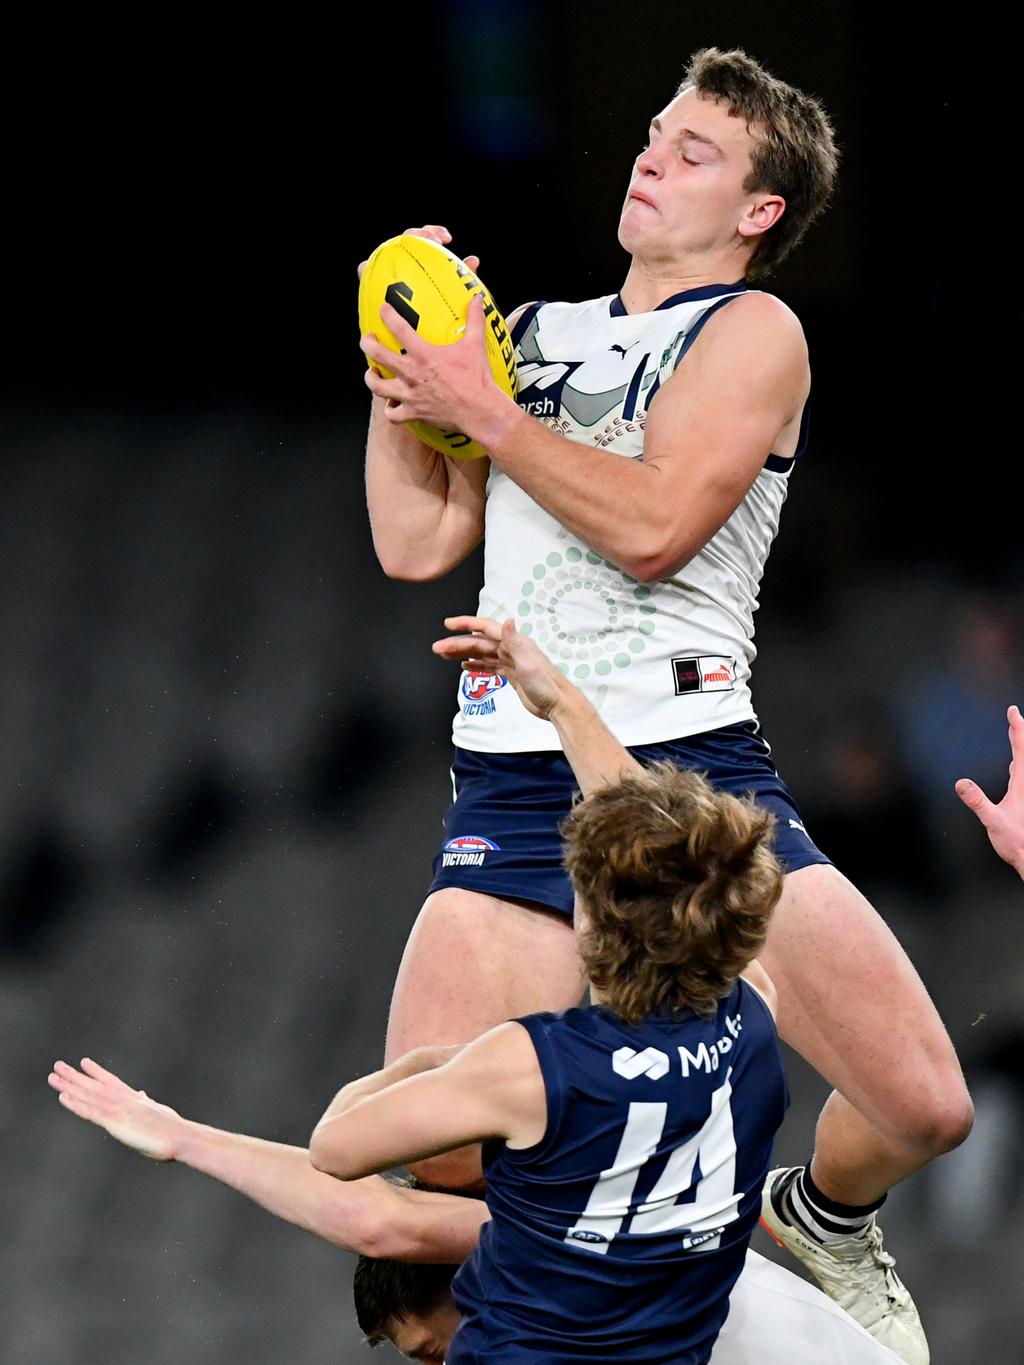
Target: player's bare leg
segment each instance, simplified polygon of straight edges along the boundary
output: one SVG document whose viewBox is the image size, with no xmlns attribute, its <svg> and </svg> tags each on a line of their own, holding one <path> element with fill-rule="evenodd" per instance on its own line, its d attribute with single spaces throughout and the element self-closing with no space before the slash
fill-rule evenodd
<svg viewBox="0 0 1024 1365">
<path fill-rule="evenodd" d="M 970 1131 L 973 1111 L 956 1053 L 928 993 L 902 947 L 866 898 L 835 867 L 816 865 L 788 874 L 762 959 L 779 991 L 779 1033 L 836 1089 L 820 1119 L 812 1174 L 820 1189 L 835 1201 L 856 1205 L 871 1203 L 902 1178 L 963 1141 Z"/>
<path fill-rule="evenodd" d="M 815 1227 L 831 1229 L 823 1250 L 816 1237 L 804 1238 L 796 1219 L 787 1227 L 777 1214 L 782 1181 L 768 1178 L 777 1195 L 774 1210 L 766 1197 L 766 1224 L 814 1273 L 823 1287 L 907 1361 L 928 1361 L 927 1346 L 912 1339 L 919 1328 L 913 1306 L 882 1248 L 872 1209 L 892 1185 L 964 1140 L 971 1129 L 973 1110 L 956 1054 L 931 999 L 899 943 L 863 895 L 834 867 L 817 865 L 788 874 L 762 959 L 779 990 L 779 1033 L 835 1088 L 819 1118 L 813 1162 L 800 1188 L 801 1199 L 809 1186 L 824 1213 Z M 839 1230 L 848 1224 L 853 1231 L 846 1237 Z"/>
<path fill-rule="evenodd" d="M 388 1025 L 386 1060 L 391 1061 L 418 1046 L 464 1043 L 512 1017 L 532 1012 L 570 1008 L 580 1002 L 586 978 L 574 944 L 570 921 L 553 911 L 460 888 L 442 888 L 428 897 L 409 936 L 395 984 Z M 479 1147 L 472 1147 L 417 1164 L 416 1175 L 435 1185 L 453 1189 L 482 1186 Z"/>
</svg>

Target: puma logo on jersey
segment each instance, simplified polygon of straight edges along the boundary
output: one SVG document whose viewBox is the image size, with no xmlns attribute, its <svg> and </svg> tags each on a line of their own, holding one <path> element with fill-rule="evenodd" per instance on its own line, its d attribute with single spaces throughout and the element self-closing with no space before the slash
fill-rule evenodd
<svg viewBox="0 0 1024 1365">
<path fill-rule="evenodd" d="M 788 821 L 789 826 L 802 832 L 809 838 L 808 833 L 803 823 L 790 817 Z"/>
<path fill-rule="evenodd" d="M 613 343 L 609 348 L 609 352 L 618 352 L 624 358 L 628 353 L 628 348 L 624 347 L 617 343 Z"/>
<path fill-rule="evenodd" d="M 699 656 L 688 658 L 672 658 L 672 664 L 675 692 L 677 696 L 692 693 L 731 691 L 735 689 L 736 660 L 723 656 Z"/>
<path fill-rule="evenodd" d="M 669 1058 L 664 1052 L 650 1046 L 639 1053 L 628 1047 L 622 1047 L 612 1054 L 612 1063 L 615 1073 L 627 1079 L 632 1080 L 645 1075 L 654 1081 L 666 1075 L 669 1069 Z"/>
</svg>

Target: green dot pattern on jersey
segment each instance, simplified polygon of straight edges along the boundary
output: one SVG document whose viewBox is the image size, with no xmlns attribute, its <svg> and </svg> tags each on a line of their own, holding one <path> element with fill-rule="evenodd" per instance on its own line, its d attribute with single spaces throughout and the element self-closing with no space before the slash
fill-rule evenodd
<svg viewBox="0 0 1024 1365">
<path fill-rule="evenodd" d="M 521 631 L 532 636 L 558 664 L 561 671 L 582 680 L 594 674 L 605 678 L 614 667 L 626 668 L 646 649 L 646 639 L 654 634 L 656 608 L 650 600 L 653 588 L 641 583 L 595 552 L 570 544 L 562 552 L 552 551 L 531 569 L 531 577 L 523 582 L 517 610 Z M 587 618 L 585 629 L 571 630 L 562 613 L 563 605 L 571 610 L 579 591 L 587 595 L 582 605 Z M 570 669 L 569 661 L 579 661 Z"/>
</svg>

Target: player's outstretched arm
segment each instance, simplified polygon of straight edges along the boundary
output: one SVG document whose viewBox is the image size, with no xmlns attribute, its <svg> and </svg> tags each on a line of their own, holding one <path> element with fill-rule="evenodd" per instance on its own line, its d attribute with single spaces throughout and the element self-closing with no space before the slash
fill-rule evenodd
<svg viewBox="0 0 1024 1365">
<path fill-rule="evenodd" d="M 466 666 L 500 672 L 513 685 L 529 712 L 555 725 L 565 753 L 584 795 L 630 774 L 641 772 L 642 768 L 610 732 L 584 694 L 562 674 L 531 639 L 518 630 L 512 617 L 502 623 L 483 617 L 459 616 L 445 618 L 445 626 L 455 634 L 433 643 L 432 649 L 441 657 L 463 661 Z"/>
<path fill-rule="evenodd" d="M 977 816 L 985 828 L 995 852 L 1024 878 L 1024 718 L 1018 706 L 1009 706 L 1007 714 L 1011 755 L 1007 790 L 1001 801 L 993 803 L 976 783 L 967 778 L 956 781 L 955 789 L 959 797 Z"/>
<path fill-rule="evenodd" d="M 239 1191 L 278 1217 L 342 1249 L 373 1256 L 448 1264 L 460 1262 L 472 1250 L 487 1212 L 481 1201 L 397 1187 L 377 1176 L 345 1185 L 311 1167 L 308 1150 L 194 1123 L 135 1089 L 87 1057 L 80 1070 L 58 1060 L 48 1080 L 66 1110 L 104 1129 L 117 1140 L 154 1160 L 184 1164 Z"/>
<path fill-rule="evenodd" d="M 384 414 L 389 400 L 375 395 L 372 399 L 366 453 L 366 494 L 374 545 L 380 563 L 387 576 L 406 581 L 428 581 L 442 576 L 463 559 L 482 539 L 488 461 L 452 461 L 423 443 L 406 424 L 390 422 Z M 428 225 L 406 230 L 408 234 L 427 237 L 447 246 L 452 236 L 444 226 Z M 480 262 L 471 255 L 465 261 L 474 271 Z M 366 381 L 372 383 L 373 372 L 367 368 Z M 356 270 L 361 276 L 365 261 Z"/>
</svg>

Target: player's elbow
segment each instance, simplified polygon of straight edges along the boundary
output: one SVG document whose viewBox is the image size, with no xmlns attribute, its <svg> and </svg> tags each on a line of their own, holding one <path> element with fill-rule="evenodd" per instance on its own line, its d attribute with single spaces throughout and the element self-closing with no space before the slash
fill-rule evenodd
<svg viewBox="0 0 1024 1365">
<path fill-rule="evenodd" d="M 646 584 L 656 582 L 666 576 L 666 572 L 663 562 L 660 558 L 646 558 L 635 560 L 624 568 L 627 573 L 641 583 Z"/>
<path fill-rule="evenodd" d="M 329 1227 L 329 1240 L 338 1247 L 374 1259 L 398 1259 L 409 1252 L 408 1237 L 385 1216 L 376 1201 L 365 1198 L 352 1198 L 352 1192 L 339 1184 L 337 1198 L 333 1207 L 328 1211 Z"/>
<path fill-rule="evenodd" d="M 656 545 L 643 555 L 634 557 L 631 564 L 623 566 L 627 572 L 641 583 L 648 584 L 663 580 L 672 576 L 688 563 L 696 551 L 688 546 L 682 546 L 677 543 Z"/>
<path fill-rule="evenodd" d="M 350 1150 L 336 1141 L 337 1136 L 332 1127 L 318 1127 L 312 1135 L 309 1146 L 309 1160 L 314 1169 L 342 1180 L 351 1180 L 368 1173 L 356 1168 Z"/>
<path fill-rule="evenodd" d="M 448 571 L 444 568 L 436 569 L 427 569 L 421 565 L 407 565 L 396 568 L 389 568 L 383 565 L 386 577 L 396 581 L 416 584 L 430 582 L 440 578 Z"/>
<path fill-rule="evenodd" d="M 415 557 L 410 554 L 408 546 L 399 546 L 385 547 L 375 545 L 378 561 L 384 573 L 389 579 L 409 583 L 422 583 L 436 580 L 444 575 L 450 566 L 441 563 L 431 558 L 421 556 Z"/>
<path fill-rule="evenodd" d="M 369 1217 L 356 1228 L 351 1231 L 341 1245 L 359 1255 L 375 1260 L 400 1260 L 409 1258 L 408 1239 L 396 1235 L 395 1231 L 381 1222 L 378 1218 Z"/>
<path fill-rule="evenodd" d="M 425 583 L 442 578 L 462 561 L 479 542 L 483 533 L 458 538 L 437 533 L 426 543 L 417 543 L 410 539 L 398 539 L 389 544 L 373 540 L 378 561 L 386 576 L 395 580 L 410 583 Z"/>
<path fill-rule="evenodd" d="M 659 514 L 649 507 L 643 521 L 630 535 L 618 566 L 641 583 L 651 583 L 670 577 L 686 564 L 701 547 L 687 529 L 678 525 L 678 518 L 672 518 L 663 511 Z"/>
</svg>

